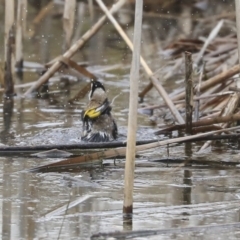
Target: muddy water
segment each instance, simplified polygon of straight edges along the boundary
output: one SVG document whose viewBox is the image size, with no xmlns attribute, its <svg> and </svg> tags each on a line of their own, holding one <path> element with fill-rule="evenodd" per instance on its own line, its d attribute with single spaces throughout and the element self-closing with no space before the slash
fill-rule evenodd
<svg viewBox="0 0 240 240">
<path fill-rule="evenodd" d="M 0 222 L 0 232 L 3 239 L 89 239 L 93 233 L 127 230 L 131 229 L 123 223 L 122 211 L 123 191 L 124 160 L 117 158 L 115 166 L 112 160 L 104 161 L 105 166 L 96 166 L 89 170 L 79 170 L 75 172 L 53 173 L 29 173 L 24 170 L 61 159 L 39 158 L 29 155 L 22 155 L 17 156 L 0 156 L 0 209 L 1 213 Z M 214 165 L 206 165 L 202 160 L 233 162 L 239 161 L 239 152 L 237 144 L 218 143 L 209 151 L 201 155 L 195 153 L 200 145 L 193 145 L 192 154 L 189 158 L 199 160 L 198 164 L 187 165 L 178 167 L 179 163 L 171 164 L 172 159 L 185 160 L 185 146 L 176 146 L 169 149 L 169 159 L 166 148 L 148 151 L 140 154 L 136 162 L 134 198 L 134 212 L 132 230 L 145 230 L 200 226 L 205 225 L 239 222 L 240 216 L 239 208 L 240 200 L 240 171 L 238 166 Z M 80 113 L 86 102 L 86 98 L 73 105 L 67 104 L 67 99 L 75 95 L 79 89 L 84 86 L 86 80 L 78 81 L 74 78 L 75 83 L 69 87 L 69 93 L 52 94 L 46 99 L 20 99 L 20 90 L 13 102 L 1 103 L 0 112 L 1 144 L 13 146 L 78 143 L 81 130 Z M 80 62 L 87 61 L 90 69 L 99 76 L 109 91 L 109 98 L 112 99 L 120 93 L 113 105 L 114 113 L 120 129 L 121 138 L 126 138 L 126 133 L 128 98 L 128 78 L 130 62 L 130 55 L 113 30 L 106 26 L 75 59 Z M 61 26 L 58 20 L 52 20 L 47 42 L 41 28 L 35 39 L 26 41 L 25 48 L 25 60 L 43 63 L 44 59 L 53 58 L 61 53 Z M 240 234 L 239 230 L 227 230 L 220 233 L 215 231 L 206 233 L 201 231 L 177 234 L 173 231 L 166 235 L 147 237 L 151 239 L 239 239 Z M 139 125 L 138 138 L 145 139 L 153 138 L 154 129 L 146 116 L 139 116 Z M 150 66 L 156 69 L 159 64 L 155 61 L 158 57 L 156 47 L 150 39 L 149 46 L 153 47 L 152 55 L 148 52 Z M 39 77 L 34 73 L 35 65 L 30 68 L 28 63 L 24 76 L 24 82 L 31 82 Z M 158 103 L 159 99 L 154 89 L 146 98 L 147 102 Z M 61 89 L 58 81 L 50 87 L 50 92 Z M 141 74 L 141 87 L 147 84 L 146 78 Z M 145 35 L 149 28 L 145 26 Z M 164 159 L 169 161 L 158 161 Z"/>
</svg>

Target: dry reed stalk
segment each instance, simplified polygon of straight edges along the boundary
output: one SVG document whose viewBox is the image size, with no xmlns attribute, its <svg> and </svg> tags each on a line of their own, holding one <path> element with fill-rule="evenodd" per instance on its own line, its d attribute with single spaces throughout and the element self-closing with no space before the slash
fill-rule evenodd
<svg viewBox="0 0 240 240">
<path fill-rule="evenodd" d="M 93 23 L 94 17 L 94 9 L 93 0 L 88 0 L 88 5 L 90 17 L 90 18 Z"/>
<path fill-rule="evenodd" d="M 218 74 L 221 72 L 225 71 L 228 66 L 232 66 L 237 63 L 237 45 L 231 41 L 237 42 L 235 37 L 231 35 L 224 38 L 223 37 L 219 38 L 215 38 L 213 42 L 208 46 L 207 50 L 204 50 L 204 60 L 206 61 L 205 76 L 203 76 L 209 78 Z M 184 60 L 179 53 L 183 51 L 197 51 L 197 53 L 193 53 L 192 57 L 195 62 L 199 57 L 201 63 L 199 56 L 199 51 L 204 48 L 199 40 L 195 40 L 185 39 L 183 40 L 179 40 L 174 42 L 167 47 L 166 50 L 163 50 L 163 54 L 169 55 L 176 58 L 174 60 L 170 60 L 166 63 L 164 68 L 160 67 L 161 73 L 161 79 L 165 80 L 169 76 L 171 77 L 174 73 L 176 74 L 181 72 L 181 70 L 178 66 L 178 63 L 182 64 Z M 211 36 L 213 32 L 214 34 L 214 29 L 207 39 L 214 38 Z M 206 40 L 205 43 L 210 41 Z M 216 35 L 216 30 L 214 35 Z"/>
<path fill-rule="evenodd" d="M 220 115 L 222 116 L 226 116 L 233 113 L 236 109 L 238 107 L 239 99 L 239 94 L 237 93 L 233 93 L 230 97 L 228 102 L 226 106 L 227 107 L 224 107 Z"/>
<path fill-rule="evenodd" d="M 28 6 L 28 0 L 22 0 L 23 2 L 23 9 L 22 22 L 23 22 L 22 24 L 23 38 L 26 38 L 27 36 L 27 22 L 26 24 L 27 20 Z"/>
<path fill-rule="evenodd" d="M 5 0 L 5 33 L 4 40 L 5 44 L 4 65 L 4 79 L 5 95 L 8 97 L 12 96 L 14 92 L 13 73 L 14 75 L 14 49 L 13 51 L 14 42 L 14 0 Z"/>
<path fill-rule="evenodd" d="M 17 14 L 16 33 L 16 65 L 17 71 L 21 72 L 23 67 L 23 38 L 24 22 L 24 16 L 26 16 L 27 15 L 23 13 L 26 12 L 25 5 L 25 0 L 18 0 L 17 10 Z"/>
<path fill-rule="evenodd" d="M 199 120 L 209 119 L 210 118 L 219 117 L 219 115 L 221 111 L 222 110 L 217 110 L 213 109 L 215 110 L 210 110 L 205 113 L 205 115 Z"/>
<path fill-rule="evenodd" d="M 128 128 L 127 141 L 126 158 L 125 167 L 124 190 L 124 198 L 123 213 L 128 214 L 132 214 L 133 210 L 133 196 L 134 176 L 136 145 L 137 118 L 138 98 L 138 89 L 140 61 L 141 42 L 142 24 L 143 0 L 138 0 L 135 5 L 135 17 L 133 41 L 134 48 L 133 51 L 132 62 L 130 74 L 130 98 L 129 107 Z"/>
<path fill-rule="evenodd" d="M 210 234 L 209 235 L 218 233 L 220 235 L 221 233 L 234 232 L 234 233 L 238 231 L 240 227 L 240 223 L 238 222 L 231 222 L 233 223 L 219 224 L 212 224 L 190 227 L 182 227 L 162 229 L 148 230 L 134 230 L 109 232 L 105 232 L 94 234 L 91 236 L 91 240 L 108 239 L 151 239 L 152 237 L 156 239 L 161 239 L 165 238 L 166 239 L 167 238 L 162 236 L 179 235 L 187 234 L 189 235 L 194 233 L 195 234 L 206 232 Z M 238 206 L 237 204 L 239 204 L 239 200 L 237 200 L 236 203 L 236 207 Z M 167 212 L 164 209 L 163 213 Z M 211 207 L 206 207 L 212 209 L 212 205 Z M 213 210 L 216 211 L 218 210 Z"/>
<path fill-rule="evenodd" d="M 208 96 L 200 96 L 196 97 L 198 96 L 194 97 L 195 102 L 196 101 L 198 101 L 202 99 L 207 99 L 211 98 L 224 96 L 227 95 L 235 93 L 232 91 L 225 91 L 227 92 L 222 92 L 206 95 Z"/>
<path fill-rule="evenodd" d="M 37 26 L 39 25 L 41 21 L 47 17 L 49 13 L 53 10 L 54 6 L 54 1 L 52 0 L 53 1 L 49 1 L 49 3 L 45 5 L 47 6 L 42 7 L 42 8 L 34 19 L 32 23 L 31 24 L 31 28 L 30 26 L 28 33 L 27 31 L 27 36 L 31 38 L 35 35 Z"/>
<path fill-rule="evenodd" d="M 228 18 L 234 19 L 235 11 L 230 11 L 232 12 L 223 13 L 208 17 L 209 16 L 204 16 L 204 18 L 194 17 L 192 14 L 191 17 L 192 21 L 200 22 L 202 23 L 206 23 L 215 21 Z M 144 12 L 143 15 L 145 17 L 159 18 L 166 19 L 172 19 L 179 20 L 184 18 L 188 18 L 187 16 L 185 17 L 179 15 L 167 13 L 166 14 L 162 13 L 150 12 Z M 123 9 L 121 12 L 129 14 L 133 14 L 133 10 Z M 152 0 L 153 3 L 156 0 Z M 135 3 L 135 0 L 134 1 Z"/>
<path fill-rule="evenodd" d="M 229 89 L 230 91 L 239 92 L 240 92 L 240 88 L 230 86 Z"/>
<path fill-rule="evenodd" d="M 99 19 L 97 23 L 93 26 L 74 44 L 73 44 L 71 48 L 63 54 L 62 58 L 66 60 L 71 58 L 79 49 L 83 47 L 86 42 L 93 36 L 97 33 L 98 30 L 102 27 L 106 20 L 106 16 L 103 16 L 103 17 Z M 52 65 L 45 74 L 44 74 L 36 81 L 34 85 L 33 85 L 25 92 L 24 97 L 28 96 L 32 92 L 37 89 L 43 84 L 48 81 L 49 78 L 53 76 L 55 72 L 59 70 L 62 65 L 62 61 L 59 60 Z M 120 1 L 113 5 L 110 11 L 112 13 L 114 13 L 118 11 L 124 4 L 126 0 L 120 0 Z"/>
<path fill-rule="evenodd" d="M 121 147 L 123 148 L 116 148 L 105 151 L 97 152 L 89 154 L 82 156 L 71 158 L 57 162 L 41 166 L 36 168 L 30 169 L 30 171 L 41 171 L 46 170 L 51 171 L 51 169 L 62 167 L 70 167 L 75 166 L 81 164 L 90 164 L 96 162 L 97 162 L 103 159 L 116 157 L 119 156 L 125 156 L 126 154 L 126 147 Z M 188 136 L 170 139 L 157 142 L 153 143 L 146 144 L 139 146 L 136 147 L 136 152 L 143 151 L 154 148 L 171 144 L 177 143 L 181 143 L 186 141 L 195 140 L 199 138 L 205 137 L 224 132 L 227 132 L 236 130 L 240 128 L 240 126 L 236 126 L 238 127 L 235 127 L 204 133 Z"/>
<path fill-rule="evenodd" d="M 13 55 L 14 49 L 13 51 L 14 41 L 15 40 L 14 38 L 13 27 L 12 27 L 9 32 L 9 38 L 7 44 L 7 53 L 5 65 L 4 72 L 4 89 L 5 97 L 10 97 L 14 96 L 14 89 L 13 74 L 14 76 L 13 67 L 14 57 Z"/>
<path fill-rule="evenodd" d="M 229 90 L 232 90 L 230 91 L 223 92 L 212 94 L 207 95 L 209 96 L 200 96 L 200 94 L 192 99 L 194 100 L 192 101 L 196 101 L 197 102 L 201 100 L 209 100 L 209 98 L 212 98 L 219 97 L 235 93 L 232 91 L 236 91 L 236 88 L 230 87 L 229 86 Z M 167 107 L 167 105 L 165 104 L 161 104 L 159 105 L 154 105 L 143 107 L 139 109 L 140 111 L 143 110 L 149 110 L 161 108 Z M 177 101 L 172 102 L 175 104 L 185 103 L 185 100 L 179 100 Z M 239 89 L 238 91 L 240 91 Z"/>
<path fill-rule="evenodd" d="M 69 67 L 73 68 L 74 69 L 86 77 L 90 78 L 92 80 L 97 80 L 97 77 L 95 75 L 90 72 L 85 68 L 78 64 L 74 61 L 70 59 L 69 59 L 68 63 Z"/>
<path fill-rule="evenodd" d="M 47 14 L 52 10 L 54 6 L 54 2 L 52 1 L 50 1 L 47 5 L 43 7 L 35 18 L 34 17 L 33 23 L 34 25 L 38 25 L 41 21 L 43 19 L 44 19 Z"/>
<path fill-rule="evenodd" d="M 180 12 L 180 17 L 181 17 L 178 22 L 178 26 L 181 30 L 182 34 L 185 36 L 189 36 L 192 32 L 193 24 L 192 13 L 192 9 L 191 5 L 187 5 L 186 3 L 182 9 L 181 14 Z"/>
<path fill-rule="evenodd" d="M 230 51 L 225 54 L 224 53 L 221 55 L 217 57 L 209 58 L 207 59 L 208 65 L 209 67 L 209 65 L 215 67 L 216 69 L 216 65 L 217 65 L 219 61 L 222 61 L 228 58 L 235 53 L 236 49 L 235 50 L 236 45 L 235 47 L 234 45 L 234 50 Z"/>
<path fill-rule="evenodd" d="M 225 108 L 223 108 L 222 112 L 221 110 L 220 116 L 227 116 L 232 115 L 234 111 L 235 111 L 238 106 L 239 100 L 239 94 L 237 93 L 233 93 L 235 94 L 232 94 L 228 101 L 228 102 Z M 212 141 L 207 141 L 201 148 L 199 151 L 201 151 L 205 149 L 209 146 L 210 146 L 210 145 Z M 225 128 L 229 125 L 229 121 L 228 123 L 222 124 L 220 124 L 220 127 Z"/>
<path fill-rule="evenodd" d="M 0 87 L 3 87 L 4 85 L 4 74 L 2 66 L 0 64 Z M 4 88 L 0 88 L 0 92 L 3 92 L 4 90 Z"/>
<path fill-rule="evenodd" d="M 82 30 L 84 24 L 82 23 L 84 23 L 82 19 L 84 18 L 84 14 L 86 9 L 86 5 L 85 3 L 80 1 L 81 2 L 77 2 L 77 6 L 76 9 L 77 7 L 76 20 L 76 29 L 74 31 L 74 36 L 72 40 L 74 42 L 75 42 L 80 38 Z"/>
<path fill-rule="evenodd" d="M 72 103 L 75 102 L 73 101 L 79 100 L 85 97 L 88 92 L 89 94 L 89 92 L 91 89 L 91 82 L 87 83 L 82 89 L 81 88 L 79 92 L 78 90 L 78 93 L 67 102 Z"/>
<path fill-rule="evenodd" d="M 236 20 L 237 32 L 238 52 L 238 56 L 239 66 L 240 64 L 240 0 L 235 0 L 235 4 L 236 16 Z M 240 80 L 239 78 L 236 82 L 237 88 L 240 88 Z"/>
<path fill-rule="evenodd" d="M 226 81 L 221 84 L 217 84 L 219 85 L 214 86 L 206 91 L 202 94 L 204 97 L 208 97 L 208 95 L 216 94 L 221 94 L 219 95 L 220 97 L 222 92 L 225 92 L 229 90 L 229 86 L 231 86 L 233 82 L 233 81 L 234 80 L 230 79 Z M 208 104 L 211 100 L 206 99 L 202 102 L 205 103 L 200 106 L 200 110 L 201 110 L 205 109 L 205 105 L 209 105 Z"/>
<path fill-rule="evenodd" d="M 139 98 L 140 96 L 141 101 L 143 101 L 144 96 L 151 90 L 153 86 L 152 82 L 149 82 L 147 86 L 139 93 Z"/>
<path fill-rule="evenodd" d="M 169 97 L 167 93 L 160 83 L 156 77 L 154 77 L 154 74 L 147 64 L 145 60 L 141 57 L 140 56 L 140 61 L 142 66 L 147 74 L 151 80 L 152 83 L 156 88 L 159 93 L 162 97 L 165 102 L 168 106 L 170 110 L 177 122 L 181 124 L 185 122 L 175 106 L 174 105 L 172 101 Z M 96 0 L 96 1 L 100 7 L 114 26 L 123 39 L 131 50 L 133 51 L 133 45 L 131 41 L 119 24 L 109 11 L 105 5 L 102 1 L 103 0 Z"/>
<path fill-rule="evenodd" d="M 229 97 L 225 95 L 225 96 L 217 98 L 215 98 L 211 100 L 208 100 L 210 101 L 205 103 L 207 104 L 202 105 L 200 109 L 203 112 L 201 113 L 208 111 L 212 109 L 215 110 L 213 109 L 218 109 L 222 110 L 222 108 L 226 105 L 229 98 Z"/>
<path fill-rule="evenodd" d="M 5 0 L 5 29 L 4 34 L 5 34 L 4 38 L 5 42 L 5 58 L 6 60 L 7 52 L 7 47 L 6 47 L 8 43 L 9 37 L 9 33 L 12 28 L 13 28 L 14 22 L 14 0 Z"/>
<path fill-rule="evenodd" d="M 216 26 L 210 33 L 202 48 L 197 57 L 196 62 L 197 66 L 201 61 L 201 60 L 203 57 L 204 53 L 206 50 L 208 46 L 217 35 L 219 32 L 224 22 L 223 20 L 220 20 Z"/>
<path fill-rule="evenodd" d="M 62 56 L 58 56 L 53 60 L 45 65 L 46 68 L 48 68 L 52 66 L 56 61 L 61 61 L 63 63 L 63 67 L 59 70 L 61 71 L 67 68 L 67 69 L 71 68 L 75 70 L 79 73 L 81 73 L 78 75 L 84 76 L 91 79 L 92 80 L 97 80 L 97 77 L 86 69 L 86 68 L 80 65 L 76 62 L 70 59 L 63 59 Z"/>
<path fill-rule="evenodd" d="M 202 84 L 200 88 L 200 92 L 201 90 L 202 92 L 218 84 L 223 82 L 229 78 L 239 73 L 240 67 L 239 65 L 235 65 L 226 71 L 224 71 L 217 75 L 209 79 L 203 83 Z M 173 96 L 172 101 L 175 101 L 183 99 L 185 96 L 185 92 L 181 92 L 183 93 L 177 94 L 174 98 Z M 195 87 L 194 92 L 196 92 L 196 88 Z"/>
<path fill-rule="evenodd" d="M 186 118 L 186 133 L 188 134 L 192 134 L 192 119 L 193 101 L 193 89 L 192 70 L 192 54 L 189 52 L 185 52 L 185 87 L 186 91 L 185 100 Z"/>
<path fill-rule="evenodd" d="M 219 126 L 213 125 L 209 125 L 207 126 L 203 126 L 195 128 L 192 129 L 192 134 L 197 134 L 203 132 L 213 131 L 223 129 Z"/>
<path fill-rule="evenodd" d="M 220 110 L 219 114 L 221 113 L 223 108 L 225 108 L 227 104 L 229 101 L 230 97 L 229 96 L 225 96 L 219 99 L 215 99 L 215 100 L 214 104 L 213 102 L 211 108 L 209 107 L 211 109 L 216 110 Z"/>
<path fill-rule="evenodd" d="M 63 19 L 63 27 L 65 34 L 65 39 L 64 50 L 70 48 L 71 44 L 71 38 L 72 40 L 74 26 L 76 9 L 76 0 L 67 0 L 69 1 L 65 1 Z"/>
<path fill-rule="evenodd" d="M 213 71 L 207 73 L 207 77 L 208 76 L 210 77 L 208 78 L 213 77 L 224 71 L 226 71 L 228 67 L 227 67 L 225 63 L 222 64 L 219 62 L 216 67 Z"/>
<path fill-rule="evenodd" d="M 196 97 L 199 97 L 200 95 L 200 89 L 204 73 L 205 69 L 205 63 L 206 63 L 204 60 L 203 62 L 199 78 L 199 81 L 197 87 L 196 93 Z M 199 117 L 199 113 L 200 99 L 198 99 L 195 103 L 194 119 L 196 121 L 198 121 Z"/>
<path fill-rule="evenodd" d="M 182 64 L 182 59 L 177 59 L 175 62 L 174 66 L 171 68 L 171 71 L 167 71 L 165 75 L 163 76 L 163 80 L 165 81 L 169 79 L 174 76 L 174 75 L 176 72 L 176 70 L 180 68 Z"/>
<path fill-rule="evenodd" d="M 192 123 L 192 127 L 200 127 L 215 124 L 231 122 L 239 121 L 240 119 L 240 115 L 239 113 L 237 114 L 233 114 L 226 116 L 218 116 L 211 118 L 202 119 L 196 122 L 194 122 Z M 162 129 L 155 132 L 156 135 L 163 134 L 161 133 L 168 132 L 178 130 L 185 129 L 186 125 L 184 124 L 180 124 L 182 125 L 176 125 L 167 127 Z"/>
</svg>

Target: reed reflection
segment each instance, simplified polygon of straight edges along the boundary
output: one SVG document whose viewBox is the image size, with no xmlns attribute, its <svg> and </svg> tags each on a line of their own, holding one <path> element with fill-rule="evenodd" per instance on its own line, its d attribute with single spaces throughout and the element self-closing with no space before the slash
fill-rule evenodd
<svg viewBox="0 0 240 240">
<path fill-rule="evenodd" d="M 13 111 L 14 103 L 14 99 L 12 98 L 4 98 L 3 101 L 3 129 L 0 134 L 0 138 L 2 143 L 6 144 L 11 136 L 10 132 L 9 132 L 11 127 Z"/>
</svg>

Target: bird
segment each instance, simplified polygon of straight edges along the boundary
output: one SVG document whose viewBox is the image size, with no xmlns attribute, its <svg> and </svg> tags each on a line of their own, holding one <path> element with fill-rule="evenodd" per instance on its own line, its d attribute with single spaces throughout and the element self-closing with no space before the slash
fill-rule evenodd
<svg viewBox="0 0 240 240">
<path fill-rule="evenodd" d="M 112 108 L 107 96 L 105 88 L 101 82 L 96 80 L 91 82 L 91 89 L 89 95 L 89 102 L 85 110 L 83 110 L 81 118 L 83 123 L 82 131 L 81 140 L 87 142 L 108 142 L 117 139 L 118 133 L 118 128 L 115 120 L 112 116 L 111 112 Z"/>
</svg>

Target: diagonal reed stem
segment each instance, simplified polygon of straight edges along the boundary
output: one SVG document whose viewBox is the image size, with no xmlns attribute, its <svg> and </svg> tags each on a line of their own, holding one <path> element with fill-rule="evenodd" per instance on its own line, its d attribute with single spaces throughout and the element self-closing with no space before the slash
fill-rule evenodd
<svg viewBox="0 0 240 240">
<path fill-rule="evenodd" d="M 99 19 L 97 23 L 88 30 L 76 43 L 72 45 L 70 49 L 63 54 L 62 58 L 65 59 L 70 59 L 79 49 L 83 47 L 88 40 L 97 33 L 98 30 L 102 27 L 106 20 L 106 16 L 103 16 L 103 17 Z M 25 92 L 24 97 L 28 96 L 30 94 L 34 91 L 38 89 L 41 85 L 48 81 L 49 78 L 53 76 L 55 72 L 59 70 L 63 63 L 60 60 L 56 62 L 48 69 L 49 70 L 37 80 L 34 85 L 33 85 Z M 111 13 L 115 13 L 117 11 L 123 6 L 126 1 L 127 0 L 120 0 L 120 1 L 113 5 L 111 9 L 109 10 Z"/>
<path fill-rule="evenodd" d="M 182 117 L 175 106 L 172 101 L 169 97 L 167 93 L 158 80 L 154 75 L 152 71 L 144 59 L 140 56 L 140 61 L 146 73 L 149 77 L 151 81 L 151 82 L 155 87 L 169 108 L 175 119 L 178 123 L 183 124 L 184 122 L 183 118 Z M 96 0 L 100 7 L 112 23 L 118 32 L 131 50 L 133 51 L 133 45 L 131 41 L 119 24 L 113 16 L 109 11 L 102 1 L 103 0 Z"/>
</svg>

